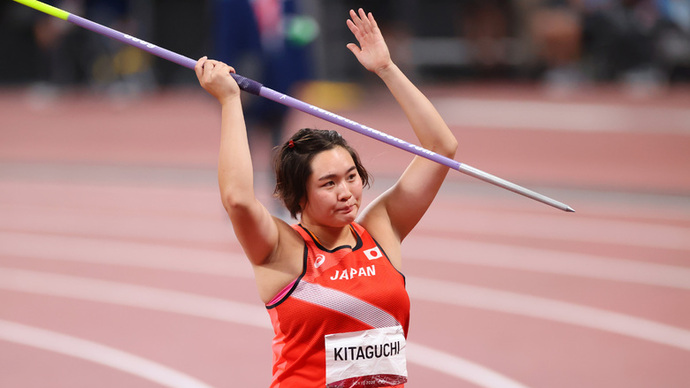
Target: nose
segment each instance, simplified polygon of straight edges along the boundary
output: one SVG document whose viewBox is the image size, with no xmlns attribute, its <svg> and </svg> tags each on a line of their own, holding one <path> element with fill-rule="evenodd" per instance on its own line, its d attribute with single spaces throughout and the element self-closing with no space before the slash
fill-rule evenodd
<svg viewBox="0 0 690 388">
<path fill-rule="evenodd" d="M 341 182 L 339 185 L 338 196 L 338 200 L 342 201 L 346 201 L 350 199 L 352 196 L 352 194 L 348 185 L 346 182 Z"/>
</svg>

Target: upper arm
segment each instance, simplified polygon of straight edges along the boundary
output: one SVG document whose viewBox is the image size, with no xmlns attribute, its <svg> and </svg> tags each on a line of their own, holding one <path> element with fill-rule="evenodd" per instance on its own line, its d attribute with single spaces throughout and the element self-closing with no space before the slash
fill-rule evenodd
<svg viewBox="0 0 690 388">
<path fill-rule="evenodd" d="M 419 222 L 435 198 L 447 174 L 449 168 L 421 157 L 416 156 L 397 182 L 389 189 L 373 201 L 362 214 L 361 222 L 376 238 L 393 239 L 400 243 Z"/>
<path fill-rule="evenodd" d="M 225 206 L 233 226 L 234 232 L 244 251 L 247 257 L 253 265 L 265 265 L 278 248 L 280 240 L 281 229 L 279 228 L 276 220 L 271 216 L 269 212 L 258 200 L 255 199 L 248 204 L 238 205 L 227 205 Z"/>
<path fill-rule="evenodd" d="M 389 237 L 401 242 L 420 220 L 434 199 L 448 172 L 448 167 L 419 156 L 416 156 L 394 186 L 389 189 L 370 205 L 371 211 L 363 216 L 363 222 L 371 222 L 374 228 L 382 231 L 388 227 Z M 454 157 L 458 144 L 457 140 L 439 113 L 428 99 L 400 70 L 397 66 L 391 66 L 384 72 L 379 74 L 403 110 L 422 147 L 447 157 Z"/>
<path fill-rule="evenodd" d="M 236 207 L 228 208 L 228 210 L 236 235 L 253 267 L 259 294 L 264 303 L 268 303 L 271 299 L 291 281 L 298 277 L 303 270 L 303 263 L 304 241 L 297 231 L 285 222 L 270 215 L 267 209 L 260 202 L 255 201 L 252 205 L 240 208 Z"/>
</svg>

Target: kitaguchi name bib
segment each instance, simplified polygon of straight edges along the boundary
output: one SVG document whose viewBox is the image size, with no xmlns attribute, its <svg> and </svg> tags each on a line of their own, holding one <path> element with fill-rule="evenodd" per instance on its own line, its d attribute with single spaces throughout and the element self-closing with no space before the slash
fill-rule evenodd
<svg viewBox="0 0 690 388">
<path fill-rule="evenodd" d="M 402 384 L 407 381 L 407 373 L 405 352 L 406 342 L 402 326 L 395 326 L 354 332 L 325 335 L 326 364 L 326 383 L 328 388 L 372 387 L 379 386 L 393 386 Z"/>
</svg>

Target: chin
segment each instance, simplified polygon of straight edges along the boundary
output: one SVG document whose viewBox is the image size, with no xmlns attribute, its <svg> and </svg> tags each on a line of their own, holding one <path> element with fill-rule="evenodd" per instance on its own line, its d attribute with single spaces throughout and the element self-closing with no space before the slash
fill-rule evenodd
<svg viewBox="0 0 690 388">
<path fill-rule="evenodd" d="M 354 222 L 357 217 L 357 213 L 358 212 L 355 211 L 348 213 L 345 214 L 341 213 L 336 213 L 332 218 L 332 222 L 334 225 L 332 226 L 346 226 L 353 222 Z"/>
<path fill-rule="evenodd" d="M 355 221 L 357 218 L 358 213 L 357 211 L 353 211 L 353 212 L 347 214 L 343 217 L 342 218 L 344 222 L 348 225 Z"/>
</svg>

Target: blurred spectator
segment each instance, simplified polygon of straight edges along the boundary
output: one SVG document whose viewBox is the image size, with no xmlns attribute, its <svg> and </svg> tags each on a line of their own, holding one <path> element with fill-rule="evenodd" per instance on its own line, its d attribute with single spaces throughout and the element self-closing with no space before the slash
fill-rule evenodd
<svg viewBox="0 0 690 388">
<path fill-rule="evenodd" d="M 534 8 L 529 21 L 529 27 L 538 63 L 545 67 L 544 80 L 551 85 L 569 85 L 581 82 L 581 75 L 579 69 L 582 51 L 581 45 L 582 37 L 581 19 L 577 5 L 577 0 L 543 0 L 533 3 Z"/>
<path fill-rule="evenodd" d="M 654 89 L 663 86 L 670 80 L 674 69 L 690 66 L 690 3 L 686 0 L 590 0 L 584 2 L 582 6 L 585 50 L 583 62 L 589 74 L 597 81 L 620 81 L 636 90 Z"/>
<path fill-rule="evenodd" d="M 56 6 L 193 58 L 207 54 L 233 65 L 239 73 L 260 81 L 273 89 L 293 94 L 299 81 L 309 78 L 317 71 L 320 80 L 349 80 L 363 77 L 348 51 L 342 48 L 349 38 L 340 15 L 348 8 L 363 7 L 380 15 L 380 25 L 390 37 L 390 49 L 401 65 L 427 80 L 464 77 L 513 79 L 517 76 L 542 77 L 551 84 L 577 85 L 582 82 L 622 82 L 627 85 L 663 85 L 669 82 L 690 81 L 690 0 L 327 0 L 212 0 L 201 2 L 182 0 L 45 0 Z M 35 90 L 53 90 L 72 85 L 86 85 L 95 90 L 130 92 L 154 86 L 153 69 L 158 84 L 166 85 L 196 82 L 188 70 L 161 59 L 153 59 L 143 52 L 13 2 L 4 2 L 0 8 L 3 52 L 15 53 L 30 64 L 17 70 L 9 56 L 0 56 L 1 80 L 6 83 L 38 80 L 51 87 Z M 254 132 L 270 134 L 272 145 L 280 142 L 285 107 L 265 99 L 245 97 L 251 100 L 247 103 L 249 126 Z M 321 39 L 314 48 L 319 69 L 312 68 L 310 40 L 314 39 L 317 24 L 321 26 Z M 319 18 L 319 23 L 303 16 L 300 11 L 304 7 Z M 213 29 L 203 28 L 209 8 Z M 209 35 L 214 42 L 212 51 L 205 44 Z"/>
<path fill-rule="evenodd" d="M 659 81 L 658 66 L 655 55 L 656 28 L 660 21 L 660 15 L 654 1 L 648 0 L 625 0 L 615 1 L 607 1 L 585 2 L 583 7 L 586 56 L 586 64 L 591 75 L 597 80 L 645 80 L 655 82 Z"/>
<path fill-rule="evenodd" d="M 511 0 L 465 0 L 462 6 L 461 15 L 462 35 L 467 39 L 471 54 L 471 63 L 478 69 L 478 75 L 505 76 L 505 68 L 509 61 L 509 41 L 515 34 L 513 23 L 513 6 Z"/>
<path fill-rule="evenodd" d="M 40 13 L 35 13 L 34 34 L 39 54 L 38 78 L 42 82 L 36 91 L 46 92 L 65 87 L 84 84 L 99 90 L 117 93 L 127 93 L 136 92 L 152 83 L 149 57 L 141 51 L 125 45 L 111 39 L 75 26 L 62 20 Z M 136 25 L 129 17 L 132 8 L 129 0 L 64 0 L 46 2 L 50 4 L 93 21 L 139 37 Z"/>
<path fill-rule="evenodd" d="M 301 16 L 296 0 L 213 0 L 212 13 L 214 21 L 213 26 L 213 52 L 211 56 L 232 66 L 242 75 L 260 82 L 270 88 L 283 93 L 291 94 L 298 83 L 307 80 L 312 72 L 308 49 L 308 44 L 314 39 L 316 31 L 316 23 Z M 256 133 L 268 133 L 273 147 L 281 143 L 288 110 L 284 105 L 259 97 L 246 95 L 245 114 L 248 131 Z"/>
<path fill-rule="evenodd" d="M 690 81 L 690 0 L 657 0 L 656 4 L 658 8 L 660 19 L 655 28 L 655 55 L 657 60 L 657 64 L 668 77 L 670 81 L 675 81 L 679 80 Z"/>
<path fill-rule="evenodd" d="M 544 77 L 547 82 L 559 84 L 576 84 L 588 79 L 598 82 L 622 82 L 626 85 L 655 88 L 664 85 L 674 73 L 679 73 L 690 64 L 690 0 L 521 0 L 522 9 L 529 9 L 526 13 L 537 58 L 544 68 Z"/>
<path fill-rule="evenodd" d="M 299 83 L 308 79 L 312 71 L 309 57 L 308 46 L 318 31 L 316 22 L 299 14 L 297 0 L 212 0 L 211 10 L 213 21 L 213 52 L 209 56 L 233 66 L 239 74 L 259 82 L 272 89 L 293 96 Z M 265 98 L 243 93 L 243 108 L 250 145 L 255 148 L 268 135 L 271 149 L 282 143 L 288 111 L 286 106 Z M 255 161 L 258 170 L 272 171 L 271 152 L 262 153 L 258 155 L 268 154 L 269 158 Z M 284 208 L 277 200 L 272 203 L 275 207 L 275 214 L 288 218 Z M 272 188 L 275 183 L 275 177 L 268 172 L 267 183 Z"/>
</svg>

